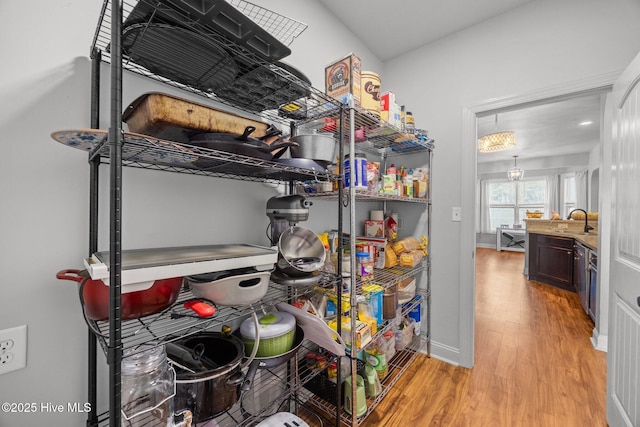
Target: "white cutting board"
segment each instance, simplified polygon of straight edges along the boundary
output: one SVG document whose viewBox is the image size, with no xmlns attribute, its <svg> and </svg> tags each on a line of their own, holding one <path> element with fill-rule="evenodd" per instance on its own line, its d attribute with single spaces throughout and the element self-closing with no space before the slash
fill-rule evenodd
<svg viewBox="0 0 640 427">
<path fill-rule="evenodd" d="M 295 316 L 297 324 L 304 330 L 305 338 L 315 343 L 333 353 L 339 356 L 346 356 L 346 347 L 344 342 L 340 336 L 334 331 L 321 319 L 305 311 L 299 309 L 289 304 L 283 303 L 277 303 L 278 310 L 287 312 Z"/>
</svg>

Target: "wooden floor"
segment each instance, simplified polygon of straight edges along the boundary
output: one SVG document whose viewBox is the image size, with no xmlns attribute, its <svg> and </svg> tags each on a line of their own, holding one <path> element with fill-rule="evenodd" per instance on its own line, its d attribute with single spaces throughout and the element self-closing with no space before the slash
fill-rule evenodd
<svg viewBox="0 0 640 427">
<path fill-rule="evenodd" d="M 522 273 L 525 254 L 478 248 L 476 270 L 475 363 L 472 369 L 456 367 L 433 358 L 419 357 L 377 408 L 362 425 L 366 427 L 391 426 L 530 426 L 543 427 L 606 426 L 605 406 L 606 400 L 606 354 L 593 348 L 590 339 L 594 322 L 583 312 L 576 294 L 526 279 Z"/>
</svg>

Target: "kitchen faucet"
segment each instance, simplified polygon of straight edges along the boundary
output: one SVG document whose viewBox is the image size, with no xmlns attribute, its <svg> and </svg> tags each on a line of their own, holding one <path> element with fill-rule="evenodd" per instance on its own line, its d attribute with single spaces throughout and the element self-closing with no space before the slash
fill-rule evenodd
<svg viewBox="0 0 640 427">
<path fill-rule="evenodd" d="M 587 212 L 583 209 L 574 209 L 570 211 L 567 217 L 568 220 L 572 218 L 571 217 L 572 213 L 576 211 L 580 211 L 584 213 L 585 215 L 585 221 L 584 232 L 588 234 L 589 230 L 593 230 L 593 227 L 588 225 L 588 217 Z"/>
</svg>

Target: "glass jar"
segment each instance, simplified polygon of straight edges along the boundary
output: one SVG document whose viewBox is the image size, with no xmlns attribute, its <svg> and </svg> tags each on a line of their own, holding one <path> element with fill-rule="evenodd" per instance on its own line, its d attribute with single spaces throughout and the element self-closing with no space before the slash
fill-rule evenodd
<svg viewBox="0 0 640 427">
<path fill-rule="evenodd" d="M 409 134 L 414 134 L 415 132 L 415 125 L 414 118 L 412 112 L 406 112 L 406 119 L 405 132 Z"/>
<path fill-rule="evenodd" d="M 306 365 L 308 369 L 312 370 L 315 368 L 316 362 L 317 354 L 313 352 L 310 352 L 306 354 Z"/>
<path fill-rule="evenodd" d="M 121 395 L 122 427 L 136 427 L 146 425 L 173 426 L 173 398 L 175 394 L 175 372 L 168 362 L 164 346 L 157 346 L 134 354 L 132 350 L 123 356 L 121 366 Z"/>
</svg>

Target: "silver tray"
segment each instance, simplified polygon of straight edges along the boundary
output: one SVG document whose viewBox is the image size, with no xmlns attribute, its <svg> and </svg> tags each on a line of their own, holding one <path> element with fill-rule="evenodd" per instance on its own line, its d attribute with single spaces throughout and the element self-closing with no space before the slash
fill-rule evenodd
<svg viewBox="0 0 640 427">
<path fill-rule="evenodd" d="M 277 250 L 262 246 L 243 244 L 232 244 L 228 245 L 211 245 L 128 250 L 121 251 L 121 284 L 135 286 L 137 290 L 143 290 L 151 286 L 154 280 L 175 277 L 180 277 L 218 271 L 249 267 L 254 267 L 259 271 L 272 270 L 277 260 Z M 109 278 L 110 252 L 106 251 L 95 252 L 92 257 L 85 259 L 85 265 L 92 279 L 101 279 L 109 286 Z"/>
</svg>

